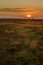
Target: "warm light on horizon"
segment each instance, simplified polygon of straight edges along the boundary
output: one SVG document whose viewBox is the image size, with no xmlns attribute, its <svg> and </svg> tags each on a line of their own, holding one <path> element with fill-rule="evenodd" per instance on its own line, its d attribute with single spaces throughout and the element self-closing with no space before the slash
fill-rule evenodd
<svg viewBox="0 0 43 65">
<path fill-rule="evenodd" d="M 29 18 L 32 16 L 29 14 L 26 16 Z"/>
</svg>

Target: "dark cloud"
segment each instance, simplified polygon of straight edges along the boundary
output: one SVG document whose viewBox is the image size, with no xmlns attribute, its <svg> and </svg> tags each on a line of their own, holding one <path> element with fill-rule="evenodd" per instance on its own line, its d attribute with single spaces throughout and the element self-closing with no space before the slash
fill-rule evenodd
<svg viewBox="0 0 43 65">
<path fill-rule="evenodd" d="M 20 8 L 3 8 L 5 9 L 0 9 L 0 11 L 5 11 L 16 12 L 29 12 L 38 11 L 36 9 L 32 9 Z"/>
</svg>

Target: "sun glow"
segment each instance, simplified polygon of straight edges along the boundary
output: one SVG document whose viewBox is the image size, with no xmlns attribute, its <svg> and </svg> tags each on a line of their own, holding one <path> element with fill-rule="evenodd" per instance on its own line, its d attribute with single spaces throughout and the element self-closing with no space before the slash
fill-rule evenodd
<svg viewBox="0 0 43 65">
<path fill-rule="evenodd" d="M 30 16 L 32 15 L 27 15 L 28 18 L 32 17 Z"/>
</svg>

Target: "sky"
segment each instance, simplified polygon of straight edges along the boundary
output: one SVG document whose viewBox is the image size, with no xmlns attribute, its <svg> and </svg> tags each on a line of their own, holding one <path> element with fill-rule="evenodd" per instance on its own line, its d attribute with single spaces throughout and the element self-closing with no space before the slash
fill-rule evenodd
<svg viewBox="0 0 43 65">
<path fill-rule="evenodd" d="M 38 8 L 43 8 L 43 0 L 0 0 L 0 8 L 16 8 L 20 7 L 18 8 L 25 7 L 30 7 L 33 8 L 31 7 Z"/>
<path fill-rule="evenodd" d="M 29 15 L 32 15 L 33 17 L 36 17 L 39 16 L 39 17 L 43 17 L 43 0 L 0 0 L 0 16 L 25 16 L 29 14 Z M 9 8 L 9 9 L 6 9 L 6 8 Z M 17 9 L 14 9 L 14 8 L 17 8 Z M 9 9 L 11 9 L 9 10 Z M 2 9 L 2 10 L 1 10 Z M 6 11 L 7 10 L 7 11 Z"/>
</svg>

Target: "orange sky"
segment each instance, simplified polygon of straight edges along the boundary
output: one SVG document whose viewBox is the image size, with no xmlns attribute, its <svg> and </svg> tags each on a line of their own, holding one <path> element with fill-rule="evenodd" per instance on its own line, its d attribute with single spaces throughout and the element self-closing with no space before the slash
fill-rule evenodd
<svg viewBox="0 0 43 65">
<path fill-rule="evenodd" d="M 15 16 L 13 17 L 17 16 L 21 16 L 24 17 L 22 16 L 26 17 L 27 15 L 31 15 L 33 17 L 43 17 L 43 0 L 0 0 L 0 16 Z"/>
<path fill-rule="evenodd" d="M 21 16 L 24 17 L 22 16 L 26 17 L 27 15 L 31 15 L 33 17 L 43 17 L 43 0 L 0 0 L 0 16 L 15 16 L 13 17 L 17 16 Z"/>
<path fill-rule="evenodd" d="M 43 0 L 0 0 L 0 8 L 19 8 L 17 7 L 21 8 L 25 8 L 24 7 L 28 8 L 29 7 L 30 8 L 35 7 L 33 8 L 38 8 L 43 9 Z"/>
<path fill-rule="evenodd" d="M 26 17 L 28 15 L 32 15 L 30 16 L 35 17 L 39 16 L 43 17 L 43 10 L 39 9 L 26 8 L 13 8 L 15 9 L 12 8 L 8 9 L 10 8 L 6 9 L 7 8 L 3 9 L 0 9 L 0 16 L 20 16 L 24 17 L 22 16 Z"/>
</svg>

